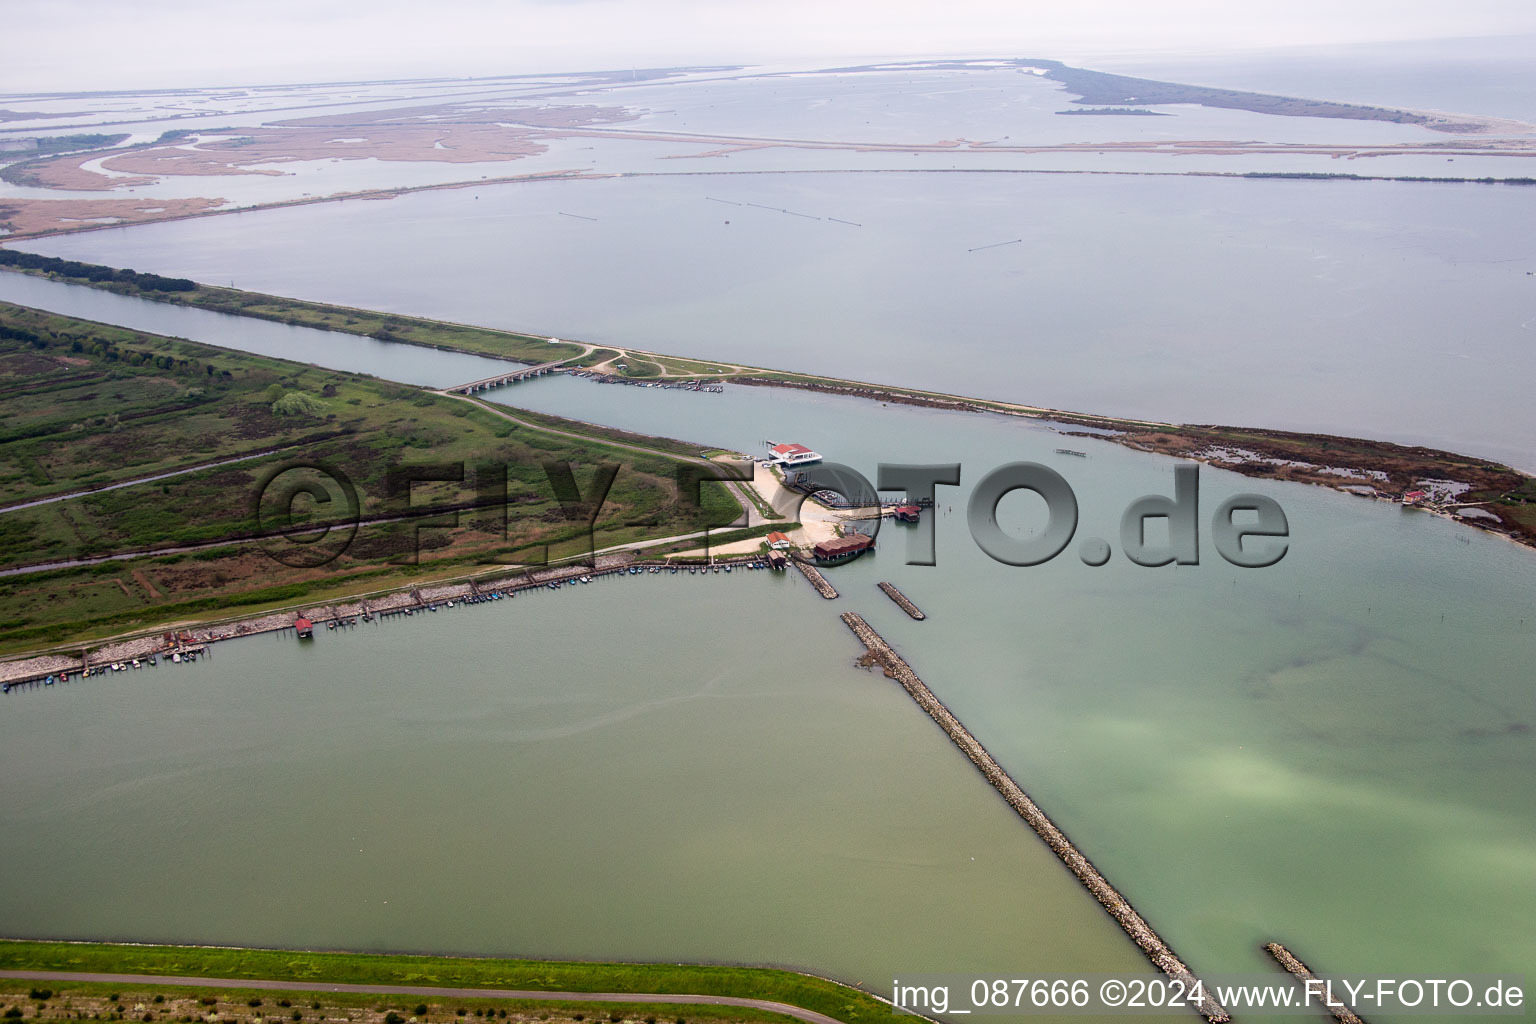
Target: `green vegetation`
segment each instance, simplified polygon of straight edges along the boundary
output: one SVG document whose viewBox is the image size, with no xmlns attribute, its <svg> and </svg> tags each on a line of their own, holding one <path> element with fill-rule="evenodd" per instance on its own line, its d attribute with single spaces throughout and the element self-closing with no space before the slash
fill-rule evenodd
<svg viewBox="0 0 1536 1024">
<path fill-rule="evenodd" d="M 197 285 L 187 278 L 167 278 L 157 275 L 107 267 L 0 248 L 0 266 L 43 273 L 94 284 L 119 283 L 140 292 L 187 292 L 196 289 Z"/>
<path fill-rule="evenodd" d="M 56 136 L 41 136 L 37 138 L 37 148 L 34 152 L 41 154 L 52 154 L 80 150 L 100 149 L 115 146 L 129 138 L 127 133 L 104 134 L 100 133 L 81 133 Z"/>
<path fill-rule="evenodd" d="M 596 348 L 586 355 L 573 361 L 573 365 L 583 367 L 591 367 L 617 357 L 621 354 L 616 350 L 608 348 Z"/>
<path fill-rule="evenodd" d="M 36 186 L 41 184 L 35 173 L 33 164 L 40 158 L 64 153 L 109 148 L 117 145 L 129 138 L 128 134 L 81 133 L 56 136 L 37 136 L 35 147 L 12 154 L 0 154 L 0 159 L 20 157 L 20 161 L 0 168 L 0 179 L 8 183 L 25 186 Z"/>
<path fill-rule="evenodd" d="M 574 556 L 586 550 L 691 533 L 738 517 L 739 505 L 723 487 L 705 487 L 703 509 L 678 500 L 675 484 L 683 459 L 695 460 L 699 447 L 530 414 L 524 427 L 481 405 L 371 378 L 255 356 L 0 304 L 0 485 L 11 504 L 57 495 L 77 495 L 65 501 L 0 512 L 0 569 L 142 550 L 148 557 L 29 573 L 0 587 L 0 653 L 145 627 L 175 618 L 217 616 L 482 571 L 495 565 Z M 364 523 L 343 556 L 320 568 L 286 567 L 242 541 L 272 524 L 272 506 L 259 519 L 255 504 L 263 479 L 294 459 L 327 464 L 355 484 Z M 621 466 L 591 531 L 559 506 L 544 463 L 567 462 L 584 494 L 601 463 Z M 386 487 L 391 468 L 427 464 L 463 465 L 461 480 L 416 483 L 407 500 Z M 416 516 L 456 511 L 458 527 L 417 529 L 417 521 L 368 523 L 404 511 Z M 296 527 L 326 524 L 325 509 L 305 498 L 294 504 Z M 188 469 L 175 476 L 108 490 L 107 485 Z M 153 551 L 203 544 L 202 550 L 155 556 Z M 505 472 L 505 522 L 495 498 Z"/>
<path fill-rule="evenodd" d="M 1239 175 L 1220 175 L 1260 179 L 1375 181 L 1388 181 L 1451 184 L 1498 184 L 1519 186 L 1524 185 L 1536 185 L 1536 178 L 1526 177 L 1497 178 L 1491 177 L 1472 178 L 1460 177 L 1393 176 L 1379 176 L 1329 172 L 1245 172 Z"/>
<path fill-rule="evenodd" d="M 0 941 L 0 965 L 3 969 L 145 974 L 295 981 L 295 992 L 304 992 L 306 984 L 334 983 L 589 992 L 686 993 L 766 999 L 814 1010 L 847 1022 L 887 1018 L 892 1008 L 867 993 L 834 982 L 782 970 L 708 965 L 587 963 L 500 959 L 484 959 L 221 948 Z M 643 1014 L 686 1013 L 689 1018 L 712 1016 L 704 1006 L 677 1007 L 649 1005 Z M 483 1008 L 490 1001 L 455 1000 L 455 1008 Z M 234 1002 L 242 994 L 221 989 L 219 1001 Z M 417 998 L 392 997 L 395 1007 L 410 1007 Z M 122 1001 L 144 1002 L 140 995 L 131 992 Z M 153 985 L 147 992 L 170 992 L 170 987 Z M 728 1016 L 738 1020 L 745 1011 L 730 1008 Z M 364 997 L 365 1002 L 377 1006 L 381 996 Z M 263 992 L 250 997 L 273 998 L 277 993 Z"/>
<path fill-rule="evenodd" d="M 0 1005 L 13 1001 L 0 1018 L 42 1022 L 90 1020 L 130 1020 L 150 1024 L 190 1024 L 217 1021 L 221 1024 L 348 1021 L 357 1024 L 393 1024 L 407 1024 L 413 1017 L 418 1023 L 461 1024 L 471 1018 L 505 1020 L 515 1024 L 542 1024 L 546 1022 L 578 1024 L 590 1017 L 651 1024 L 661 1016 L 669 1023 L 722 1024 L 794 1020 L 784 1015 L 727 1006 L 629 1002 L 624 1003 L 534 999 L 456 998 L 407 1008 L 403 1001 L 414 997 L 361 993 L 308 992 L 297 986 L 285 994 L 273 989 L 233 989 L 167 985 L 122 986 L 87 982 L 72 983 L 51 1002 L 26 1005 L 18 982 L 0 980 Z M 279 1012 L 259 1010 L 275 994 Z M 296 1000 L 304 1005 L 290 1010 Z"/>
<path fill-rule="evenodd" d="M 632 378 L 653 378 L 661 376 L 663 372 L 662 366 L 655 362 L 640 358 L 631 353 L 625 356 L 622 364 L 615 364 L 620 375 Z"/>
<path fill-rule="evenodd" d="M 1501 498 L 1530 478 L 1503 467 L 1480 467 L 1454 454 L 1341 438 L 1324 438 L 1314 445 L 1308 436 L 1231 428 L 1186 428 L 1173 424 L 1064 411 L 907 388 L 750 367 L 731 366 L 659 354 L 603 348 L 577 359 L 586 366 L 617 357 L 640 372 L 692 379 L 717 374 L 741 383 L 803 388 L 893 403 L 1053 419 L 1116 432 L 1110 439 L 1136 448 L 1185 457 L 1197 456 L 1208 444 L 1237 443 L 1245 447 L 1321 457 L 1320 465 L 1384 472 L 1394 481 L 1412 475 L 1465 479 L 1475 487 L 1468 500 L 1491 500 L 1488 510 L 1498 516 L 1505 529 L 1526 541 L 1536 540 L 1536 511 L 1529 503 Z M 182 302 L 285 322 L 367 333 L 440 346 L 546 362 L 553 345 L 534 336 L 491 331 L 198 285 L 191 293 L 145 290 L 104 267 L 105 273 L 87 279 L 94 286 L 167 302 Z M 633 445 L 671 457 L 696 458 L 702 446 L 654 438 L 520 410 L 516 418 L 537 426 L 576 432 L 591 440 Z M 29 523 L 25 518 L 7 522 L 0 518 L 0 542 L 15 542 L 22 548 L 77 539 L 75 523 Z M 16 459 L 0 454 L 0 479 L 42 480 L 35 455 L 20 449 Z M 326 424 L 350 423 L 361 398 L 347 393 L 337 402 L 324 395 Z M 263 413 L 294 428 L 303 423 L 322 426 L 311 417 L 274 416 L 270 407 L 295 388 L 271 388 Z M 0 339 L 28 344 L 26 324 L 0 325 Z M 500 422 L 489 427 L 500 438 L 508 437 L 514 427 L 482 404 L 483 417 Z M 441 408 L 429 394 L 410 391 L 412 406 Z M 466 403 L 460 403 L 447 414 L 463 421 L 475 420 Z M 1266 473 L 1262 462 L 1228 467 L 1255 475 Z M 572 553 L 569 535 L 554 540 L 551 550 Z M 0 412 L 0 441 L 13 425 L 11 416 Z M 432 446 L 426 431 L 418 427 L 413 446 Z M 1307 482 L 1337 486 L 1340 476 L 1319 476 Z M 103 409 L 97 413 L 108 426 L 115 410 Z M 85 479 L 85 486 L 99 485 L 105 476 Z M 502 551 L 527 550 L 512 543 Z M 723 493 L 711 493 L 712 500 L 725 501 Z M 0 616 L 8 611 L 0 594 Z M 604 543 L 624 543 L 609 536 Z"/>
<path fill-rule="evenodd" d="M 1027 59 L 1019 63 L 1046 69 L 1046 77 L 1064 83 L 1068 90 L 1080 97 L 1077 102 L 1089 105 L 1138 104 L 1196 104 L 1207 107 L 1245 110 L 1264 114 L 1370 120 L 1427 125 L 1445 130 L 1454 130 L 1451 126 L 1427 116 L 1406 111 L 1362 105 L 1310 100 L 1244 91 L 1168 82 L 1113 74 L 1069 66 L 1053 60 Z"/>
<path fill-rule="evenodd" d="M 119 293 L 234 314 L 434 348 L 462 351 L 537 364 L 580 356 L 585 347 L 569 342 L 550 342 L 548 338 L 338 306 L 282 298 L 149 275 L 0 249 L 0 265 L 24 272 L 61 277 Z M 172 287 L 163 286 L 160 282 L 174 282 Z"/>
<path fill-rule="evenodd" d="M 1148 110 L 1143 108 L 1111 107 L 1092 107 L 1090 108 L 1078 108 L 1055 111 L 1059 115 L 1105 115 L 1128 116 L 1173 116 L 1165 112 Z"/>
</svg>

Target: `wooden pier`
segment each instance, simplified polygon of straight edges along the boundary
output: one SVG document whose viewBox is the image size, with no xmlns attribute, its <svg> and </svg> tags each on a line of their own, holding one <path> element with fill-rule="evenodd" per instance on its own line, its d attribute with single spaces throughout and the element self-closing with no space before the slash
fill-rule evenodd
<svg viewBox="0 0 1536 1024">
<path fill-rule="evenodd" d="M 544 375 L 562 365 L 569 360 L 562 359 L 501 374 L 443 389 L 446 393 L 454 393 L 468 395 L 478 391 L 501 386 Z"/>
<path fill-rule="evenodd" d="M 847 612 L 840 617 L 892 679 L 899 681 L 923 710 L 931 716 L 1009 804 L 1042 839 L 1160 970 L 1195 992 L 1198 979 L 1131 905 L 1072 843 L 943 704 L 900 656 L 857 613 Z M 1226 1022 L 1232 1018 L 1203 985 L 1198 990 L 1205 993 L 1198 1012 L 1211 1022 Z"/>
<path fill-rule="evenodd" d="M 926 618 L 925 614 L 893 584 L 882 581 L 877 585 L 885 594 L 914 620 L 922 620 Z"/>
<path fill-rule="evenodd" d="M 1309 967 L 1292 954 L 1286 947 L 1277 942 L 1269 942 L 1262 948 L 1290 973 L 1305 983 L 1316 980 L 1316 976 Z M 1337 1001 L 1323 1002 L 1324 1007 L 1342 1024 L 1366 1024 L 1349 1006 Z"/>
<path fill-rule="evenodd" d="M 822 597 L 829 600 L 836 599 L 839 595 L 818 568 L 796 557 L 792 561 Z"/>
</svg>

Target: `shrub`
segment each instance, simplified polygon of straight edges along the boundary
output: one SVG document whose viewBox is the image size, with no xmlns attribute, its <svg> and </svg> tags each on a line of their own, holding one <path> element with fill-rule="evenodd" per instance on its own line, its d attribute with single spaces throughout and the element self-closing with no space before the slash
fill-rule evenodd
<svg viewBox="0 0 1536 1024">
<path fill-rule="evenodd" d="M 405 1018 L 395 1011 L 389 1011 L 384 1018 L 384 1024 L 405 1024 Z"/>
<path fill-rule="evenodd" d="M 415 1016 L 420 1017 L 426 1016 L 428 1012 L 428 1008 L 427 1004 L 418 1004 L 413 1011 Z"/>
<path fill-rule="evenodd" d="M 156 994 L 153 998 L 152 1002 L 157 1003 L 164 1003 L 164 996 L 161 994 Z"/>
<path fill-rule="evenodd" d="M 29 997 L 35 1000 L 44 1001 L 52 997 L 53 993 L 52 989 L 42 989 L 32 988 L 29 992 Z"/>
<path fill-rule="evenodd" d="M 302 1021 L 303 1015 L 301 1010 L 296 1009 L 292 1011 L 291 1018 L 294 1021 Z"/>
<path fill-rule="evenodd" d="M 313 396 L 297 391 L 290 391 L 271 404 L 271 410 L 275 415 L 290 416 L 322 417 L 325 413 L 325 405 Z"/>
<path fill-rule="evenodd" d="M 250 1007 L 260 1007 L 263 1003 L 262 999 L 258 997 L 252 997 L 247 1000 L 247 1005 Z"/>
<path fill-rule="evenodd" d="M 23 1012 L 19 1007 L 13 1006 L 5 1011 L 3 1015 L 5 1018 L 14 1019 L 20 1018 L 23 1016 Z"/>
</svg>

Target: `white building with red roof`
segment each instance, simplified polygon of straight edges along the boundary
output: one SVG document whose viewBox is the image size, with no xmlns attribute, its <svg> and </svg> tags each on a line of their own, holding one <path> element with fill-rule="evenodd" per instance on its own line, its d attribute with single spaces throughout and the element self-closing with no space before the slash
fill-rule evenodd
<svg viewBox="0 0 1536 1024">
<path fill-rule="evenodd" d="M 820 461 L 823 457 L 818 453 L 803 445 L 796 443 L 773 444 L 770 448 L 770 461 L 785 466 L 796 466 Z"/>
</svg>

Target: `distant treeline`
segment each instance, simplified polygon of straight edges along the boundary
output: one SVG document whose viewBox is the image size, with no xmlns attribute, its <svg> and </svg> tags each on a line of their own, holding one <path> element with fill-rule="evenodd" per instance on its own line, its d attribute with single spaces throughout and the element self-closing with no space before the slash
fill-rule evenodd
<svg viewBox="0 0 1536 1024">
<path fill-rule="evenodd" d="M 1092 108 L 1078 108 L 1055 111 L 1059 115 L 1113 115 L 1136 116 L 1174 116 L 1165 112 L 1149 110 L 1141 108 L 1111 107 L 1094 107 Z"/>
<path fill-rule="evenodd" d="M 1045 69 L 1047 77 L 1065 84 L 1068 90 L 1079 95 L 1078 103 L 1098 106 L 1121 105 L 1194 104 L 1214 108 L 1239 109 L 1270 115 L 1340 118 L 1431 125 L 1441 130 L 1465 130 L 1460 127 L 1438 123 L 1434 118 L 1408 111 L 1355 104 L 1311 100 L 1237 90 L 1216 88 L 1112 74 L 1069 66 L 1056 61 L 1031 59 L 1025 63 Z"/>
<path fill-rule="evenodd" d="M 0 266 L 12 266 L 21 269 L 43 271 L 94 283 L 117 282 L 134 285 L 140 289 L 165 292 L 182 292 L 195 290 L 197 286 L 194 281 L 183 278 L 169 278 L 150 273 L 142 273 L 127 269 L 118 269 L 0 248 Z"/>
<path fill-rule="evenodd" d="M 48 154 L 75 150 L 105 148 L 115 146 L 129 138 L 127 133 L 120 134 L 79 134 L 56 136 L 41 136 L 37 138 L 37 147 L 34 152 L 41 154 Z"/>
<path fill-rule="evenodd" d="M 1247 178 L 1313 180 L 1397 181 L 1427 183 L 1469 183 L 1481 184 L 1536 185 L 1536 178 L 1526 177 L 1499 178 L 1491 177 L 1471 178 L 1467 177 L 1379 176 L 1326 172 L 1244 172 L 1241 176 Z"/>
</svg>

